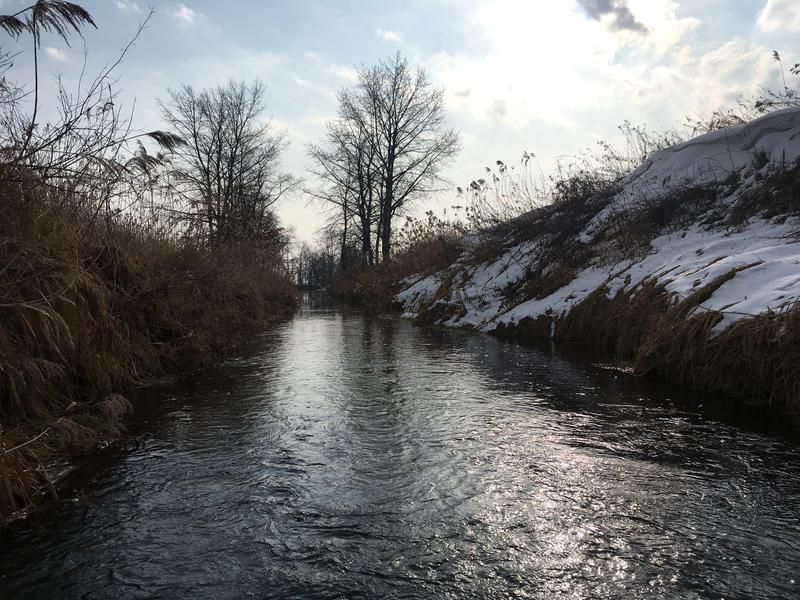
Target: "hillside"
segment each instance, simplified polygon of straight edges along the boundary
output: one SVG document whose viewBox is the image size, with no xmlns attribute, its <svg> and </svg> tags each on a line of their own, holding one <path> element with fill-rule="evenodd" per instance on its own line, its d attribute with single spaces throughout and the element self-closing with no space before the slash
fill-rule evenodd
<svg viewBox="0 0 800 600">
<path fill-rule="evenodd" d="M 793 413 L 800 405 L 798 301 L 800 294 L 800 108 L 774 112 L 746 124 L 715 131 L 654 154 L 619 183 L 608 189 L 575 185 L 573 191 L 551 205 L 530 212 L 495 229 L 462 239 L 465 251 L 447 268 L 416 274 L 403 280 L 396 298 L 407 317 L 430 323 L 471 328 L 510 337 L 546 337 L 591 343 L 617 358 L 635 361 L 635 370 L 778 405 Z"/>
</svg>

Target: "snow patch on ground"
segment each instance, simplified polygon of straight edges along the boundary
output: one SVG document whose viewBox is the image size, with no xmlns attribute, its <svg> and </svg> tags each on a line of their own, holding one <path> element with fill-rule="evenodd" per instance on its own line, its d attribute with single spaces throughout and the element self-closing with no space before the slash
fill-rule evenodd
<svg viewBox="0 0 800 600">
<path fill-rule="evenodd" d="M 418 276 L 413 276 L 400 283 L 410 286 L 395 296 L 395 299 L 405 307 L 404 318 L 415 318 L 421 307 L 431 301 L 434 295 L 440 287 L 441 281 L 434 274 L 426 277 Z"/>
<path fill-rule="evenodd" d="M 510 306 L 504 292 L 509 284 L 517 282 L 535 264 L 536 254 L 527 243 L 511 250 L 496 261 L 464 269 L 454 280 L 453 291 L 445 302 L 463 306 L 467 314 L 449 319 L 445 324 L 452 326 L 467 325 L 490 332 L 500 324 L 513 324 L 525 319 L 545 316 L 560 317 L 596 290 L 603 290 L 610 299 L 620 291 L 635 293 L 636 288 L 646 280 L 661 284 L 677 301 L 735 269 L 739 269 L 735 276 L 720 286 L 699 309 L 723 312 L 725 317 L 715 330 L 720 332 L 741 318 L 780 309 L 800 300 L 800 222 L 794 219 L 778 225 L 761 219 L 753 219 L 738 230 L 705 230 L 698 226 L 679 232 L 660 236 L 653 240 L 650 254 L 638 261 L 625 261 L 609 265 L 593 266 L 580 271 L 568 284 L 544 298 L 532 299 Z M 432 275 L 418 279 L 396 297 L 406 308 L 406 317 L 413 317 L 438 291 L 442 279 Z"/>
</svg>

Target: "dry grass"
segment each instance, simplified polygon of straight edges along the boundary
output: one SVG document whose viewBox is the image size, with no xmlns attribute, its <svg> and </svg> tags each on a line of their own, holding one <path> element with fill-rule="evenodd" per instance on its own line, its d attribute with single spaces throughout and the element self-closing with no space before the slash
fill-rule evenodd
<svg viewBox="0 0 800 600">
<path fill-rule="evenodd" d="M 575 306 L 567 315 L 557 321 L 555 333 L 559 339 L 591 345 L 604 355 L 614 359 L 628 360 L 635 356 L 643 340 L 658 319 L 669 307 L 668 297 L 661 286 L 651 280 L 646 280 L 631 290 L 621 290 L 612 298 L 607 297 L 605 288 L 597 290 Z"/>
<path fill-rule="evenodd" d="M 772 218 L 779 216 L 800 214 L 800 164 L 796 163 L 786 167 L 775 165 L 758 186 L 745 191 L 731 210 L 727 218 L 728 223 L 735 226 L 745 221 L 751 216 L 760 215 L 767 218 Z"/>
<path fill-rule="evenodd" d="M 355 268 L 339 275 L 330 282 L 328 290 L 332 297 L 341 302 L 358 307 L 376 311 L 384 311 L 390 308 L 394 289 L 396 285 L 392 272 L 388 269 L 377 266 Z"/>
<path fill-rule="evenodd" d="M 401 243 L 391 261 L 370 267 L 366 266 L 354 269 L 341 274 L 331 282 L 328 288 L 333 297 L 349 304 L 353 304 L 374 311 L 385 311 L 392 307 L 395 293 L 399 291 L 399 283 L 408 276 L 421 273 L 431 273 L 447 268 L 463 253 L 465 248 L 459 231 L 442 226 L 442 222 L 429 220 L 417 229 L 412 236 L 407 236 Z"/>
<path fill-rule="evenodd" d="M 800 412 L 800 306 L 795 305 L 782 310 L 740 320 L 728 327 L 720 335 L 715 335 L 712 328 L 723 318 L 721 314 L 713 311 L 695 310 L 709 294 L 705 287 L 700 293 L 684 300 L 663 314 L 647 334 L 636 354 L 635 371 L 640 374 L 670 379 L 698 389 L 717 391 L 751 403 L 768 405 L 773 411 L 790 415 L 796 420 Z M 734 275 L 733 271 L 709 285 L 719 284 Z"/>
<path fill-rule="evenodd" d="M 168 373 L 191 371 L 215 361 L 227 351 L 241 333 L 295 306 L 294 289 L 268 249 L 261 253 L 251 245 L 210 248 L 123 220 L 99 220 L 76 200 L 39 184 L 32 178 L 21 185 L 0 181 L 0 200 L 5 208 L 0 222 L 0 464 L 0 515 L 28 505 L 50 487 L 43 463 L 56 453 L 83 451 L 120 432 L 122 417 L 131 407 L 117 392 Z"/>
</svg>

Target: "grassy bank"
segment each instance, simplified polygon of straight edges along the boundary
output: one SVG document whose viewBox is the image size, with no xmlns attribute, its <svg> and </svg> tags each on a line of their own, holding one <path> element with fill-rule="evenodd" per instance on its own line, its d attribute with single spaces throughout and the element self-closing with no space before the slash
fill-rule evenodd
<svg viewBox="0 0 800 600">
<path fill-rule="evenodd" d="M 4 208 L 0 226 L 0 431 L 0 515 L 7 515 L 34 504 L 51 487 L 45 465 L 55 457 L 84 452 L 118 435 L 130 405 L 124 397 L 125 389 L 171 374 L 190 372 L 219 360 L 234 346 L 240 335 L 292 311 L 296 303 L 294 288 L 271 250 L 259 248 L 254 242 L 214 246 L 120 217 L 100 218 L 82 200 L 40 184 L 33 177 L 21 182 L 0 181 L 0 195 Z"/>
</svg>

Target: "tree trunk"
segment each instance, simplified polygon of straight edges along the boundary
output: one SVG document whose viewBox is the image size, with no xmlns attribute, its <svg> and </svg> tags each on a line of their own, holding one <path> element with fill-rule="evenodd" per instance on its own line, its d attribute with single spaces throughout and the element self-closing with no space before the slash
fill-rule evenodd
<svg viewBox="0 0 800 600">
<path fill-rule="evenodd" d="M 381 226 L 378 234 L 381 240 L 382 250 L 382 261 L 385 262 L 389 260 L 390 256 L 390 245 L 392 210 L 392 206 L 394 202 L 394 179 L 394 169 L 393 165 L 394 161 L 394 152 L 390 149 L 389 164 L 387 170 L 384 196 L 382 200 L 381 211 Z"/>
<path fill-rule="evenodd" d="M 383 219 L 381 236 L 382 252 L 382 259 L 384 263 L 390 259 L 391 230 L 391 216 L 388 215 Z"/>
<path fill-rule="evenodd" d="M 348 226 L 347 211 L 345 207 L 344 212 L 344 223 L 343 225 L 342 236 L 340 258 L 340 266 L 343 271 L 348 269 L 349 265 L 345 263 L 347 263 L 347 242 Z"/>
<path fill-rule="evenodd" d="M 362 257 L 362 263 L 370 266 L 374 264 L 373 252 L 371 242 L 371 227 L 368 219 L 362 217 L 362 247 L 361 251 Z"/>
</svg>

